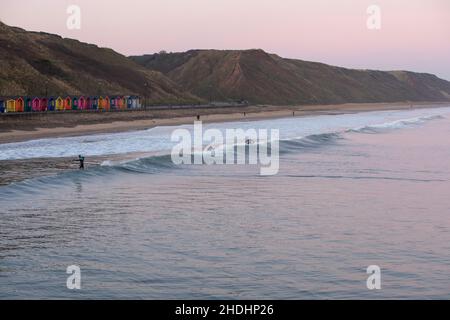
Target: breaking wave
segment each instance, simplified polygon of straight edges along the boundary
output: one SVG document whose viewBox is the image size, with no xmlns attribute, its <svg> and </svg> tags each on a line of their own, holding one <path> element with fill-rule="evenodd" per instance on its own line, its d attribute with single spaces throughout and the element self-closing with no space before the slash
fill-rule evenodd
<svg viewBox="0 0 450 320">
<path fill-rule="evenodd" d="M 310 149 L 323 147 L 334 143 L 340 139 L 345 139 L 344 135 L 349 133 L 370 134 L 417 125 L 431 120 L 442 119 L 442 110 L 449 112 L 450 108 L 441 108 L 441 112 L 428 112 L 432 114 L 400 119 L 389 119 L 384 114 L 382 119 L 370 118 L 364 114 L 365 118 L 351 118 L 352 115 L 341 115 L 342 123 L 325 126 L 326 120 L 337 122 L 334 115 L 327 118 L 313 117 L 309 118 L 309 122 L 304 119 L 284 119 L 282 123 L 272 119 L 272 127 L 277 126 L 292 132 L 287 136 L 281 137 L 279 145 L 280 155 L 304 151 Z M 93 177 L 106 176 L 115 173 L 152 174 L 166 173 L 185 168 L 187 166 L 179 166 L 174 164 L 171 159 L 170 151 L 162 151 L 157 155 L 151 155 L 125 160 L 119 160 L 112 154 L 109 160 L 104 161 L 99 164 L 90 166 L 85 171 L 73 170 L 57 173 L 52 176 L 38 177 L 11 184 L 0 188 L 4 189 L 10 186 L 14 189 L 24 190 L 46 188 L 60 182 L 88 179 Z M 166 135 L 174 128 L 160 128 L 145 131 L 149 133 L 157 133 L 152 141 Z M 91 138 L 87 137 L 77 138 L 84 144 L 88 143 L 94 144 L 98 141 L 103 141 L 103 136 L 96 136 Z M 295 130 L 299 122 L 308 124 L 312 127 L 306 129 L 305 133 L 311 133 L 300 136 L 294 134 L 303 130 Z M 267 121 L 254 121 L 251 125 L 267 128 Z M 213 147 L 219 149 L 236 148 L 236 145 L 219 145 Z M 132 141 L 133 134 L 126 132 L 124 143 Z M 355 126 L 361 119 L 372 123 L 361 126 Z M 133 145 L 133 151 L 138 150 L 137 145 Z M 246 155 L 250 146 L 246 145 L 245 149 Z M 270 141 L 261 143 L 267 143 L 270 149 Z M 113 144 L 109 139 L 107 144 Z M 166 150 L 171 150 L 166 145 Z M 17 149 L 18 145 L 12 146 Z M 349 125 L 354 127 L 349 129 Z M 376 115 L 379 117 L 380 112 Z"/>
<path fill-rule="evenodd" d="M 415 117 L 413 118 L 397 120 L 379 124 L 368 125 L 348 130 L 348 132 L 367 133 L 378 133 L 383 131 L 395 129 L 399 129 L 410 126 L 418 125 L 426 122 L 432 120 L 445 118 L 441 115 L 431 115 L 429 116 Z"/>
</svg>

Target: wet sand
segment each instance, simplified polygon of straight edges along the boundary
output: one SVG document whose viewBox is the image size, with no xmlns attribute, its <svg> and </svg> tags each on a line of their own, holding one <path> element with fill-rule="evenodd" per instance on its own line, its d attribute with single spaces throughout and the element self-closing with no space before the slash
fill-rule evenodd
<svg viewBox="0 0 450 320">
<path fill-rule="evenodd" d="M 277 118 L 294 116 L 320 115 L 327 114 L 338 114 L 369 111 L 402 109 L 436 107 L 444 103 L 433 103 L 393 103 L 359 104 L 325 105 L 299 106 L 259 106 L 212 108 L 170 109 L 152 109 L 123 112 L 110 112 L 106 113 L 96 112 L 68 113 L 18 114 L 10 115 L 6 114 L 0 115 L 0 143 L 7 143 L 53 137 L 61 137 L 85 135 L 103 133 L 123 132 L 128 131 L 146 129 L 157 126 L 178 125 L 192 123 L 198 114 L 203 122 L 219 122 L 239 120 L 255 120 L 267 118 Z"/>
</svg>

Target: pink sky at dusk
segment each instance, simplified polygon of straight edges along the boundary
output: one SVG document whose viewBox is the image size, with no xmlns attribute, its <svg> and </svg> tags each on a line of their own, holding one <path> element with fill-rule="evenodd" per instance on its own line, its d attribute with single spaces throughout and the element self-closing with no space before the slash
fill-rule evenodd
<svg viewBox="0 0 450 320">
<path fill-rule="evenodd" d="M 182 51 L 201 48 L 228 49 L 260 48 L 284 57 L 295 58 L 354 68 L 390 70 L 398 69 L 433 73 L 450 81 L 450 0 L 244 0 L 36 0 L 0 0 L 0 18 L 4 23 L 29 30 L 49 32 L 110 48 L 127 55 L 136 55 L 162 51 Z M 381 7 L 382 19 L 381 30 L 370 30 L 366 27 L 367 7 L 375 3 Z M 71 3 L 81 7 L 81 30 L 70 30 L 66 28 L 67 8 Z"/>
</svg>

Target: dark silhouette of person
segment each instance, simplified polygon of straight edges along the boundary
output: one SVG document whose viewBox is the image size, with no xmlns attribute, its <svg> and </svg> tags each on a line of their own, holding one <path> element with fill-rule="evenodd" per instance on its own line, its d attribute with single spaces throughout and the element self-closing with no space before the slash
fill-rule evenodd
<svg viewBox="0 0 450 320">
<path fill-rule="evenodd" d="M 201 120 L 200 119 L 200 115 L 197 115 L 197 121 Z"/>
<path fill-rule="evenodd" d="M 79 155 L 77 160 L 75 160 L 73 161 L 78 161 L 80 163 L 79 168 L 81 170 L 85 169 L 84 168 L 84 163 L 85 157 L 81 155 Z"/>
</svg>

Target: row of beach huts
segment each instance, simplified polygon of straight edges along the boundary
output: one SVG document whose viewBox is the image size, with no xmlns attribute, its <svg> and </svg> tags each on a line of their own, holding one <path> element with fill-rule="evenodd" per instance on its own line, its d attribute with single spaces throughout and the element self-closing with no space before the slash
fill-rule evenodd
<svg viewBox="0 0 450 320">
<path fill-rule="evenodd" d="M 80 110 L 95 110 L 106 111 L 115 110 L 138 109 L 142 107 L 140 96 L 91 96 L 41 97 L 17 96 L 19 97 L 0 97 L 0 113 L 34 112 L 57 111 Z"/>
</svg>

